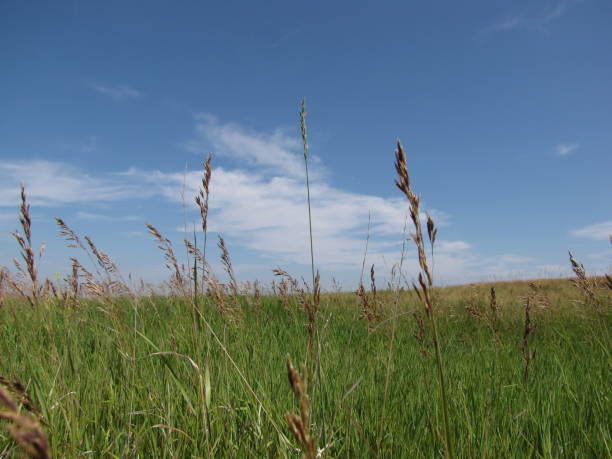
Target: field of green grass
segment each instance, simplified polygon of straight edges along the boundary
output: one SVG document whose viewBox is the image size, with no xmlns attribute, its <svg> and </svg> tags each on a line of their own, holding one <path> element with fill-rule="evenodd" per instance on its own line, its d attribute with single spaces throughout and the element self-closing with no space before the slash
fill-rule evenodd
<svg viewBox="0 0 612 459">
<path fill-rule="evenodd" d="M 0 373 L 7 382 L 21 380 L 57 457 L 300 457 L 300 448 L 287 426 L 285 413 L 299 411 L 287 378 L 288 356 L 303 375 L 308 354 L 307 318 L 297 295 L 285 296 L 240 297 L 241 311 L 230 318 L 206 297 L 198 298 L 197 305 L 203 317 L 197 329 L 191 300 L 177 297 L 83 300 L 75 309 L 46 298 L 34 309 L 21 300 L 6 299 L 0 313 Z M 489 284 L 434 290 L 438 329 L 448 385 L 450 436 L 456 457 L 610 457 L 612 441 L 610 433 L 610 317 L 583 303 L 582 293 L 567 280 L 537 281 L 538 293 L 524 281 L 497 285 L 498 333 L 490 325 Z M 443 425 L 436 367 L 427 324 L 423 341 L 419 341 L 414 313 L 423 309 L 414 292 L 383 292 L 379 294 L 380 316 L 370 321 L 363 318 L 359 299 L 353 294 L 323 294 L 315 328 L 313 353 L 317 364 L 308 387 L 311 398 L 310 433 L 323 457 L 439 457 L 444 455 Z M 531 296 L 534 304 L 531 319 L 534 325 L 528 346 L 535 353 L 525 380 L 523 351 L 524 297 Z M 7 432 L 0 435 L 0 456 L 12 457 L 21 454 Z"/>
</svg>

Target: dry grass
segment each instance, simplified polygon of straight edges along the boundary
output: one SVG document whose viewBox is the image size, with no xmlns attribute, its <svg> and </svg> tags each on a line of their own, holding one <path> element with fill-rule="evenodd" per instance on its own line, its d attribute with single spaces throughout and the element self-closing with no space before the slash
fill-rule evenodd
<svg viewBox="0 0 612 459">
<path fill-rule="evenodd" d="M 39 422 L 32 416 L 26 413 L 22 413 L 17 405 L 5 388 L 6 386 L 10 387 L 11 392 L 15 394 L 20 398 L 23 405 L 32 412 L 34 409 L 30 398 L 27 394 L 24 387 L 19 383 L 7 383 L 5 379 L 0 379 L 0 419 L 4 419 L 10 422 L 8 430 L 11 435 L 28 456 L 38 459 L 51 459 L 51 454 L 48 439 Z"/>
<path fill-rule="evenodd" d="M 406 156 L 399 139 L 397 145 L 395 166 L 398 177 L 395 184 L 404 194 L 408 200 L 410 216 L 414 226 L 414 233 L 409 234 L 416 245 L 420 270 L 418 277 L 419 286 L 412 284 L 423 305 L 432 329 L 432 339 L 434 347 L 439 380 L 444 421 L 444 436 L 446 448 L 445 453 L 448 458 L 453 458 L 453 444 L 451 438 L 449 408 L 447 388 L 441 349 L 437 328 L 436 319 L 431 291 L 433 284 L 433 277 L 427 259 L 420 217 L 420 199 L 412 189 L 407 166 Z M 437 234 L 437 230 L 431 216 L 427 214 L 427 228 L 432 254 Z"/>
<path fill-rule="evenodd" d="M 25 264 L 25 270 L 21 263 L 16 259 L 13 260 L 18 273 L 24 279 L 29 278 L 31 284 L 28 288 L 13 281 L 14 288 L 34 307 L 38 301 L 39 289 L 35 255 L 32 247 L 30 207 L 26 198 L 25 187 L 21 183 L 20 192 L 21 203 L 19 208 L 20 214 L 19 219 L 23 235 L 16 231 L 12 233 L 19 245 L 22 259 Z"/>
<path fill-rule="evenodd" d="M 287 362 L 287 370 L 289 382 L 296 400 L 299 406 L 299 415 L 292 413 L 287 413 L 286 418 L 289 429 L 300 446 L 302 450 L 304 458 L 309 459 L 315 459 L 317 456 L 317 449 L 315 440 L 312 436 L 310 430 L 310 400 L 307 389 L 307 383 L 293 366 L 289 359 Z"/>
</svg>

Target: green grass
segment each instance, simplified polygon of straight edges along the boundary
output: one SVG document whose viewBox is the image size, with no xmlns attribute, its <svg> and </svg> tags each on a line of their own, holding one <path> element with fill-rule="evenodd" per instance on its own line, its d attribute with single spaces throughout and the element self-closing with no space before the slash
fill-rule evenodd
<svg viewBox="0 0 612 459">
<path fill-rule="evenodd" d="M 245 306 L 243 322 L 231 324 L 204 298 L 203 314 L 228 354 L 205 328 L 196 335 L 190 301 L 176 298 L 142 298 L 137 301 L 119 300 L 89 301 L 74 312 L 48 302 L 35 309 L 22 302 L 8 301 L 0 311 L 0 375 L 10 379 L 20 378 L 44 417 L 55 457 L 75 457 L 89 452 L 95 457 L 300 457 L 298 448 L 286 425 L 285 412 L 297 410 L 285 373 L 288 355 L 296 364 L 305 360 L 307 337 L 304 316 L 297 304 L 288 312 L 277 298 L 263 297 L 260 311 Z M 451 436 L 457 457 L 611 457 L 610 412 L 610 318 L 573 301 L 580 297 L 565 280 L 541 282 L 551 304 L 547 310 L 534 310 L 535 331 L 531 345 L 536 352 L 527 384 L 523 382 L 522 338 L 523 318 L 518 297 L 527 291 L 522 283 L 499 284 L 498 298 L 502 308 L 499 344 L 485 323 L 477 321 L 464 309 L 469 297 L 484 303 L 487 286 L 454 287 L 437 291 L 439 329 L 450 398 Z M 411 311 L 419 306 L 413 294 L 404 293 L 397 325 L 384 420 L 380 426 L 392 320 L 385 321 L 371 334 L 360 316 L 355 296 L 346 294 L 324 295 L 317 330 L 320 376 L 310 383 L 312 394 L 312 432 L 327 457 L 443 457 L 443 426 L 433 349 L 423 356 L 413 335 L 415 324 Z M 20 451 L 5 431 L 0 435 L 0 456 L 19 456 Z M 254 393 L 247 387 L 228 355 L 246 378 Z M 381 292 L 386 304 L 391 305 L 390 292 Z M 196 366 L 177 354 L 190 357 Z"/>
</svg>

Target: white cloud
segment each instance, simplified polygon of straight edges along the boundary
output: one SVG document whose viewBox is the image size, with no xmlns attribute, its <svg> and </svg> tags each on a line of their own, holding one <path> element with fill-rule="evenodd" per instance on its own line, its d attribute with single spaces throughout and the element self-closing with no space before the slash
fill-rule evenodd
<svg viewBox="0 0 612 459">
<path fill-rule="evenodd" d="M 575 152 L 579 147 L 579 145 L 574 143 L 569 143 L 567 144 L 559 144 L 555 147 L 555 151 L 557 155 L 562 156 L 567 156 Z"/>
<path fill-rule="evenodd" d="M 195 137 L 186 143 L 185 147 L 192 152 L 202 154 L 207 154 L 211 151 L 221 156 L 230 157 L 243 163 L 242 167 L 255 166 L 260 168 L 259 172 L 273 172 L 285 176 L 301 179 L 304 175 L 304 165 L 301 141 L 288 135 L 281 130 L 276 130 L 272 133 L 264 134 L 248 130 L 234 123 L 220 124 L 214 116 L 207 114 L 201 114 L 196 117 Z M 321 172 L 320 160 L 315 156 L 311 155 L 309 159 L 314 165 L 311 172 L 313 177 L 319 176 Z"/>
<path fill-rule="evenodd" d="M 552 8 L 535 15 L 513 15 L 499 22 L 494 23 L 482 29 L 481 33 L 486 34 L 524 29 L 524 30 L 541 31 L 546 31 L 548 26 L 554 21 L 562 17 L 566 12 L 568 6 L 566 2 L 561 2 Z"/>
<path fill-rule="evenodd" d="M 100 93 L 110 97 L 117 101 L 128 99 L 132 99 L 137 98 L 141 96 L 141 92 L 138 90 L 128 86 L 124 85 L 104 85 L 93 83 L 90 87 L 99 93 Z"/>
<path fill-rule="evenodd" d="M 612 221 L 607 221 L 600 223 L 591 225 L 578 229 L 571 231 L 574 236 L 596 240 L 604 240 L 608 239 L 611 234 L 612 236 Z"/>
<path fill-rule="evenodd" d="M 247 266 L 249 274 L 255 272 L 254 266 L 260 266 L 259 276 L 276 266 L 300 266 L 306 269 L 310 262 L 306 195 L 302 169 L 303 157 L 299 149 L 299 140 L 277 131 L 270 135 L 253 132 L 235 124 L 222 124 L 209 117 L 197 119 L 197 139 L 190 145 L 195 149 L 209 143 L 224 151 L 231 158 L 243 160 L 237 167 L 219 166 L 214 160 L 211 186 L 209 230 L 226 235 L 231 253 L 247 254 L 248 259 L 237 261 L 237 266 Z M 33 206 L 89 205 L 102 202 L 156 199 L 154 216 L 148 217 L 153 224 L 164 222 L 164 208 L 159 202 L 159 197 L 165 198 L 169 206 L 181 205 L 181 193 L 184 187 L 190 222 L 199 218 L 192 198 L 200 185 L 202 170 L 192 170 L 171 172 L 131 169 L 122 173 L 90 175 L 67 164 L 47 161 L 0 162 L 0 206 L 17 206 L 19 181 L 26 182 L 28 197 Z M 311 184 L 315 261 L 324 271 L 345 273 L 347 278 L 357 279 L 361 266 L 367 232 L 368 217 L 371 213 L 371 232 L 366 265 L 376 264 L 378 270 L 388 273 L 401 256 L 402 234 L 408 208 L 407 202 L 398 192 L 396 197 L 388 198 L 338 189 L 328 182 L 324 173 L 314 176 Z M 536 260 L 512 255 L 482 257 L 468 242 L 446 238 L 447 231 L 441 230 L 435 253 L 436 280 L 448 283 L 497 275 L 501 277 L 527 272 Z M 414 242 L 407 241 L 404 268 L 408 279 L 418 271 Z M 135 216 L 121 217 L 108 213 L 79 212 L 77 216 L 84 219 L 104 221 L 137 220 Z M 429 210 L 440 228 L 448 224 L 450 215 L 422 205 L 422 210 Z M 165 234 L 175 240 L 178 235 Z M 393 189 L 390 176 L 388 188 Z"/>
<path fill-rule="evenodd" d="M 26 186 L 26 190 L 29 202 L 36 206 L 56 206 L 73 203 L 103 201 L 116 201 L 143 194 L 145 190 L 135 184 L 123 183 L 103 177 L 93 177 L 68 164 L 42 160 L 33 160 L 29 161 L 10 161 L 0 162 L 0 206 L 16 206 L 19 201 L 19 183 L 23 182 Z"/>
</svg>

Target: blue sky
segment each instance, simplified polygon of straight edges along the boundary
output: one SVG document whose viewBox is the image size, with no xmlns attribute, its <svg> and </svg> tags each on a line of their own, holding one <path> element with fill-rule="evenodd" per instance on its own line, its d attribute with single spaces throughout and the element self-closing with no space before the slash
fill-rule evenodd
<svg viewBox="0 0 612 459">
<path fill-rule="evenodd" d="M 307 219 L 298 116 L 299 99 L 306 96 L 312 165 L 315 260 L 327 284 L 333 275 L 349 289 L 359 278 L 369 214 L 372 219 L 368 264 L 375 263 L 382 280 L 399 259 L 406 204 L 393 184 L 394 141 L 400 137 L 407 151 L 414 187 L 440 226 L 435 275 L 440 283 L 568 274 L 568 248 L 593 272 L 611 267 L 612 195 L 612 52 L 612 3 L 604 0 L 560 1 L 382 2 L 135 2 L 28 2 L 9 0 L 0 2 L 0 265 L 10 266 L 18 251 L 10 232 L 17 229 L 18 185 L 24 181 L 32 204 L 34 240 L 48 245 L 39 269 L 48 276 L 68 270 L 70 255 L 84 256 L 64 247 L 52 217 L 60 216 L 80 234 L 90 236 L 117 261 L 124 272 L 156 282 L 167 278 L 162 255 L 144 229 L 146 221 L 155 224 L 184 258 L 182 243 L 184 222 L 191 228 L 199 216 L 193 202 L 204 155 L 214 153 L 209 246 L 215 246 L 217 231 L 225 237 L 240 280 L 271 279 L 270 269 L 280 266 L 298 275 L 308 275 Z M 413 246 L 409 246 L 406 277 L 416 274 Z"/>
</svg>

